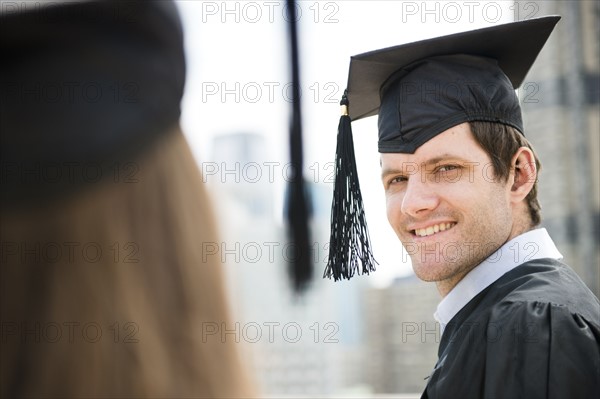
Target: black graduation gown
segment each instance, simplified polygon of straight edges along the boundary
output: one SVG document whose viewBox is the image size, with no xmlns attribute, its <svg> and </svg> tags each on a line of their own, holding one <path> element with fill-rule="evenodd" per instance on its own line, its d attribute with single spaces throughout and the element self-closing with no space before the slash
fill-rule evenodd
<svg viewBox="0 0 600 399">
<path fill-rule="evenodd" d="M 443 334 L 438 353 L 438 361 L 430 377 L 422 398 L 551 398 L 562 399 L 585 398 L 600 398 L 600 303 L 569 266 L 552 259 L 539 259 L 522 264 L 504 275 L 474 298 L 451 319 Z"/>
</svg>

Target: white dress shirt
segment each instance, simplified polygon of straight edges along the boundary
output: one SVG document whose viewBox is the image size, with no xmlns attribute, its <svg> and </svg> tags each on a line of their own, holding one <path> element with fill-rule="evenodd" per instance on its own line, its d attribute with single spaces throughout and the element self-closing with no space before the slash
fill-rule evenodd
<svg viewBox="0 0 600 399">
<path fill-rule="evenodd" d="M 561 255 L 545 228 L 539 228 L 522 234 L 507 242 L 489 257 L 467 274 L 440 302 L 433 317 L 440 323 L 442 332 L 451 319 L 474 297 L 509 271 L 522 264 L 532 260 L 544 258 L 561 259 Z"/>
</svg>

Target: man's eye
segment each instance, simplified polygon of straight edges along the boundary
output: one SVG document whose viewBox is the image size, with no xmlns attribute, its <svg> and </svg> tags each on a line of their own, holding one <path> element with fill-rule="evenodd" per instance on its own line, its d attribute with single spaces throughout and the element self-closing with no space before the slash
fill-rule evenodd
<svg viewBox="0 0 600 399">
<path fill-rule="evenodd" d="M 388 182 L 391 184 L 397 183 L 404 182 L 408 180 L 406 176 L 397 176 L 393 178 Z"/>
<path fill-rule="evenodd" d="M 443 165 L 439 167 L 438 167 L 436 171 L 437 172 L 446 172 L 458 169 L 458 166 L 456 165 Z"/>
</svg>

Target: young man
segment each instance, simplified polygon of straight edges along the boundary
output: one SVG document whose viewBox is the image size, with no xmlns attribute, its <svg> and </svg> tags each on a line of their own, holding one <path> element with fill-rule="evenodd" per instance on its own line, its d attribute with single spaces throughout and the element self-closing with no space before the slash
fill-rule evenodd
<svg viewBox="0 0 600 399">
<path fill-rule="evenodd" d="M 442 298 L 435 315 L 443 330 L 437 362 L 429 378 L 423 398 L 469 398 L 490 397 L 513 398 L 559 398 L 600 397 L 600 302 L 569 267 L 558 260 L 562 257 L 544 228 L 537 228 L 540 218 L 536 184 L 540 163 L 525 137 L 519 103 L 514 91 L 524 78 L 559 18 L 547 17 L 463 33 L 363 54 L 352 58 L 348 90 L 349 120 L 379 114 L 379 148 L 389 221 L 411 258 L 415 274 L 423 280 L 435 282 Z M 353 266 L 362 261 L 364 272 L 369 270 L 368 234 L 345 235 L 339 227 L 362 222 L 360 195 L 337 182 L 346 182 L 350 188 L 359 186 L 349 165 L 355 161 L 338 153 L 332 241 L 337 251 L 349 251 Z M 339 261 L 335 254 L 330 259 L 328 273 L 339 273 Z M 338 139 L 344 140 L 347 127 L 342 123 Z M 353 275 L 343 270 L 337 277 Z"/>
</svg>

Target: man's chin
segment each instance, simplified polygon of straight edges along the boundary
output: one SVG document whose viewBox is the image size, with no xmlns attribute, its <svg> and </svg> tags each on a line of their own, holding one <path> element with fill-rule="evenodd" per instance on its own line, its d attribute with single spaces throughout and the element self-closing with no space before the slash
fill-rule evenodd
<svg viewBox="0 0 600 399">
<path fill-rule="evenodd" d="M 413 261 L 413 270 L 416 276 L 421 280 L 427 282 L 436 282 L 444 279 L 444 276 L 440 274 L 443 269 L 439 265 L 415 264 Z"/>
<path fill-rule="evenodd" d="M 464 270 L 459 264 L 453 263 L 434 262 L 430 263 L 414 262 L 413 260 L 412 264 L 413 270 L 416 276 L 421 280 L 427 282 L 439 282 L 450 279 L 459 274 Z"/>
</svg>

